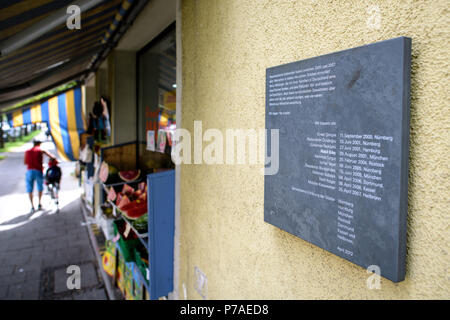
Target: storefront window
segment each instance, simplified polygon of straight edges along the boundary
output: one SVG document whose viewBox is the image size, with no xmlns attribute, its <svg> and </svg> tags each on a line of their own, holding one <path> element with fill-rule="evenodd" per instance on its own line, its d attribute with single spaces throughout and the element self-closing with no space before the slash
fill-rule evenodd
<svg viewBox="0 0 450 320">
<path fill-rule="evenodd" d="M 175 112 L 176 114 L 176 46 L 175 27 L 171 26 L 142 50 L 138 54 L 138 77 L 139 82 L 138 101 L 138 128 L 137 132 L 138 140 L 147 142 L 147 149 L 151 150 L 154 144 L 154 151 L 169 153 L 172 143 L 172 135 L 176 125 Z"/>
</svg>

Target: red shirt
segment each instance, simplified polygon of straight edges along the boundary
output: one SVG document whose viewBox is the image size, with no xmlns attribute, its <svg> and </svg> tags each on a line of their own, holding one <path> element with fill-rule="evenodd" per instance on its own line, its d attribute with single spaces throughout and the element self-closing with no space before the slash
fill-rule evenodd
<svg viewBox="0 0 450 320">
<path fill-rule="evenodd" d="M 28 170 L 34 169 L 35 170 L 43 171 L 43 153 L 39 146 L 35 146 L 25 152 L 25 162 L 27 165 Z"/>
</svg>

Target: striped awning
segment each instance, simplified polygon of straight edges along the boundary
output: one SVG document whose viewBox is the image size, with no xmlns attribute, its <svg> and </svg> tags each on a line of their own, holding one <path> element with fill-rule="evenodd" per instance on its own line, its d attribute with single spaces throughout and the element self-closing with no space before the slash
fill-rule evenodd
<svg viewBox="0 0 450 320">
<path fill-rule="evenodd" d="M 81 14 L 81 29 L 68 29 L 65 23 L 41 36 L 23 47 L 0 57 L 0 109 L 10 106 L 19 101 L 69 81 L 85 79 L 88 73 L 93 71 L 95 63 L 104 58 L 103 54 L 108 46 L 112 46 L 111 38 L 115 38 L 118 27 L 122 27 L 122 21 L 141 0 L 110 0 L 103 1 Z M 38 22 L 75 3 L 75 0 L 9 0 L 0 2 L 0 44 L 24 30 L 31 27 Z"/>
<path fill-rule="evenodd" d="M 48 124 L 54 142 L 59 155 L 61 159 L 73 161 L 78 159 L 80 146 L 80 134 L 84 132 L 86 128 L 85 118 L 82 109 L 82 97 L 81 88 L 79 87 L 53 97 L 48 100 L 41 103 L 17 110 L 7 114 L 8 120 L 11 126 L 16 127 L 24 125 L 45 122 Z"/>
</svg>

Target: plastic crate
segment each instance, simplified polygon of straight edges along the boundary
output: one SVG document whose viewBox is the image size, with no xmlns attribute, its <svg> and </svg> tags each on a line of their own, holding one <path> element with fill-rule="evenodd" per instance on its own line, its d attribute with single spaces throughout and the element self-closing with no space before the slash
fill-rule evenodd
<svg viewBox="0 0 450 320">
<path fill-rule="evenodd" d="M 142 255 L 138 249 L 136 247 L 134 250 L 134 254 L 135 262 L 137 267 L 141 273 L 142 276 L 148 284 L 147 273 L 147 269 L 150 267 L 143 261 L 142 260 Z M 148 260 L 148 255 L 146 258 L 145 256 L 143 257 L 147 259 L 145 260 Z"/>
<path fill-rule="evenodd" d="M 117 242 L 120 248 L 124 258 L 125 262 L 134 262 L 135 259 L 134 254 L 136 246 L 140 244 L 140 240 L 137 238 L 128 240 L 124 239 L 123 235 L 121 234 L 119 239 L 118 242 Z M 114 229 L 114 233 L 115 235 L 119 234 L 119 228 L 126 223 L 122 220 L 116 220 L 113 225 Z"/>
</svg>

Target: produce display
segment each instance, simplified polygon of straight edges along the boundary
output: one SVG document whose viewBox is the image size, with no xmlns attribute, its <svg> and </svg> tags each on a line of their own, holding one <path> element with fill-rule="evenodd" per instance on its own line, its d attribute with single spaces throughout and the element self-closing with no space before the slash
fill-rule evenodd
<svg viewBox="0 0 450 320">
<path fill-rule="evenodd" d="M 130 186 L 128 184 L 125 184 L 124 183 L 123 188 L 121 193 L 128 196 L 131 196 L 135 190 Z"/>
<path fill-rule="evenodd" d="M 115 224 L 117 228 L 117 233 L 120 234 L 121 239 L 122 239 L 125 241 L 133 240 L 137 239 L 137 236 L 132 230 L 128 232 L 128 233 L 125 237 L 125 232 L 127 228 L 125 222 L 121 220 L 117 220 L 116 219 Z"/>
<path fill-rule="evenodd" d="M 104 161 L 103 161 L 100 168 L 99 175 L 99 179 L 104 183 L 112 183 L 118 180 L 118 170 L 114 166 L 110 165 Z"/>
<path fill-rule="evenodd" d="M 148 229 L 148 214 L 145 214 L 140 217 L 132 221 L 131 223 L 136 230 L 141 233 L 146 233 Z"/>
<path fill-rule="evenodd" d="M 130 203 L 130 202 L 129 198 L 125 195 L 123 195 L 120 193 L 117 197 L 117 199 L 116 204 L 119 209 L 121 209 L 126 205 Z"/>
<path fill-rule="evenodd" d="M 146 214 L 147 214 L 148 209 L 147 208 L 147 202 L 142 200 L 138 199 L 134 201 L 129 203 L 121 208 L 122 213 L 126 218 L 130 220 L 134 220 L 139 218 Z"/>
<path fill-rule="evenodd" d="M 113 209 L 111 205 L 112 204 L 106 203 L 101 205 L 101 209 L 104 215 L 108 218 L 112 218 L 113 216 Z"/>
<path fill-rule="evenodd" d="M 143 182 L 138 185 L 136 190 L 128 184 L 124 184 L 121 191 L 117 193 L 112 186 L 108 193 L 108 200 L 115 201 L 115 204 L 127 219 L 134 220 L 139 218 L 147 213 L 147 186 L 145 182 Z"/>
<path fill-rule="evenodd" d="M 127 171 L 123 171 L 119 172 L 119 178 L 126 182 L 131 182 L 136 180 L 139 179 L 141 172 L 140 170 L 131 170 Z"/>
<path fill-rule="evenodd" d="M 134 168 L 136 155 L 134 150 L 136 143 L 129 143 L 103 148 L 100 156 L 100 160 L 95 163 L 100 166 L 98 170 L 98 180 L 95 182 L 100 184 L 100 193 L 98 206 L 101 210 L 101 214 L 96 215 L 96 219 L 105 236 L 107 243 L 105 251 L 101 252 L 102 267 L 106 274 L 115 280 L 114 285 L 120 289 L 125 299 L 134 300 L 150 299 L 149 291 L 150 287 L 149 251 L 148 226 L 149 221 L 147 174 L 166 170 L 164 166 L 169 166 L 169 160 L 156 158 L 151 154 L 141 158 Z"/>
<path fill-rule="evenodd" d="M 117 195 L 113 187 L 111 187 L 107 196 L 108 200 L 113 201 L 115 201 L 117 197 Z"/>
<path fill-rule="evenodd" d="M 166 168 L 171 167 L 170 158 L 155 157 L 153 153 L 147 153 L 141 150 L 135 141 L 114 146 L 107 146 L 101 149 L 97 148 L 95 161 L 92 163 L 96 170 L 91 171 L 94 175 L 93 184 L 97 184 L 95 191 L 95 197 L 93 206 L 96 223 L 105 236 L 105 250 L 99 251 L 102 267 L 102 272 L 106 273 L 113 281 L 112 285 L 118 287 L 125 299 L 134 300 L 150 299 L 149 240 L 149 216 L 147 198 L 149 194 L 147 184 L 148 174 L 167 170 Z"/>
</svg>

